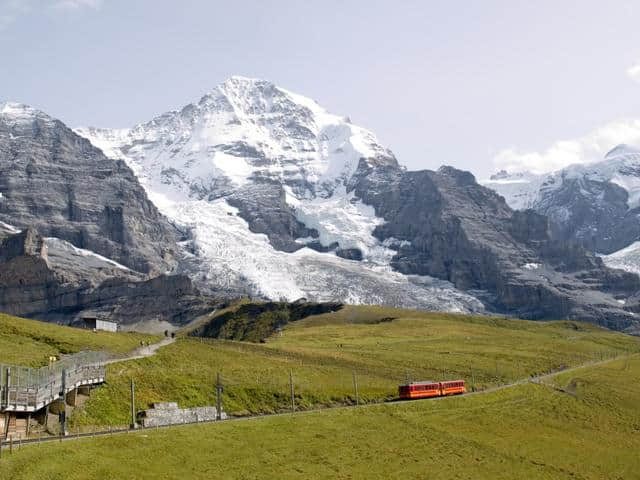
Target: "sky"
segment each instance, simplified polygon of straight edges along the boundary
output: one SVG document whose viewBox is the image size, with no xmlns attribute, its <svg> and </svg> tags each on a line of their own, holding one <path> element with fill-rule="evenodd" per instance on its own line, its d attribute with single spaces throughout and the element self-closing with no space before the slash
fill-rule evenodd
<svg viewBox="0 0 640 480">
<path fill-rule="evenodd" d="M 333 113 L 349 116 L 353 122 L 369 129 L 410 169 L 435 168 L 445 164 L 472 171 L 480 180 L 498 169 L 548 171 L 578 162 L 594 162 L 620 142 L 640 147 L 640 1 L 529 1 L 325 0 L 318 2 L 274 0 L 180 0 L 0 0 L 0 99 L 31 104 L 72 126 L 128 127 L 196 100 L 232 75 L 263 78 L 289 90 L 312 98 Z"/>
</svg>

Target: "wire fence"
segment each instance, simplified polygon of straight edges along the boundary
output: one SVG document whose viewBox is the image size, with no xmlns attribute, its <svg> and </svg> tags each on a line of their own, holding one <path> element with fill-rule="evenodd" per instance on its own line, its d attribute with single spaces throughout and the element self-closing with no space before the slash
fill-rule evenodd
<svg viewBox="0 0 640 480">
<path fill-rule="evenodd" d="M 362 371 L 345 372 L 339 375 L 313 365 L 298 365 L 290 369 L 277 368 L 270 372 L 257 372 L 254 379 L 235 377 L 230 373 L 218 376 L 217 382 L 210 384 L 211 404 L 219 400 L 223 410 L 232 417 L 270 414 L 293 413 L 321 408 L 342 406 L 346 407 L 372 403 L 378 403 L 397 400 L 397 385 L 417 379 L 409 369 L 403 377 L 397 370 L 382 379 L 378 370 L 368 372 Z M 66 439 L 108 434 L 125 433 L 141 426 L 136 424 L 136 414 L 149 406 L 137 404 L 134 400 L 132 384 L 131 407 L 132 423 L 115 426 L 75 425 L 69 431 L 62 427 L 59 435 L 49 428 L 50 435 L 43 436 L 42 430 L 33 434 L 8 436 L 3 443 L 0 433 L 0 450 L 4 447 L 11 450 L 14 446 L 50 440 L 54 438 Z M 456 375 L 456 379 L 464 379 L 468 392 L 509 385 L 516 385 L 530 381 L 534 383 L 542 383 L 547 375 L 569 370 L 569 366 L 561 365 L 541 372 L 534 376 L 527 376 L 514 379 L 501 378 L 501 382 L 476 387 L 472 366 L 469 375 Z M 258 412 L 248 411 L 234 412 L 234 401 L 239 400 L 239 405 L 249 396 L 262 394 L 271 397 L 274 409 Z M 631 353 L 609 351 L 596 354 L 589 361 L 573 367 L 583 367 L 618 358 L 626 359 L 620 368 L 627 370 Z M 65 364 L 73 369 L 102 368 L 94 360 L 101 357 L 80 356 L 75 359 L 68 358 Z M 196 415 L 196 422 L 186 419 L 159 426 L 164 427 L 192 423 L 207 423 L 213 420 L 198 420 Z M 61 364 L 57 371 L 68 374 Z M 90 360 L 95 363 L 85 364 L 81 362 Z M 445 369 L 441 375 L 448 375 Z M 500 373 L 500 363 L 496 373 Z M 322 375 L 323 379 L 313 375 Z M 390 389 L 390 383 L 395 387 Z"/>
<path fill-rule="evenodd" d="M 82 352 L 67 356 L 46 366 L 36 368 L 4 364 L 0 364 L 0 411 L 35 411 L 45 406 L 75 387 L 90 383 L 97 383 L 104 380 L 105 370 L 103 363 L 107 358 L 107 354 L 100 352 Z"/>
</svg>

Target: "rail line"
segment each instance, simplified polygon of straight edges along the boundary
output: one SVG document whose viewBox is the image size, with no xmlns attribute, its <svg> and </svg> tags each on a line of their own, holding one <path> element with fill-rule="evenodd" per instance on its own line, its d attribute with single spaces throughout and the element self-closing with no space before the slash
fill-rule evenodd
<svg viewBox="0 0 640 480">
<path fill-rule="evenodd" d="M 51 436 L 17 440 L 13 441 L 7 440 L 0 442 L 0 451 L 30 445 L 37 445 L 46 443 L 72 441 L 85 438 L 104 437 L 115 435 L 156 431 L 162 429 L 183 427 L 184 426 L 243 421 L 256 419 L 309 414 L 337 409 L 368 408 L 388 404 L 410 403 L 417 400 L 394 400 L 356 405 L 345 405 L 288 412 L 269 414 L 250 415 L 238 417 L 232 417 L 222 420 L 212 420 L 193 422 L 188 422 L 144 428 L 122 428 L 70 434 L 63 436 Z M 597 361 L 592 361 L 573 367 L 567 368 L 533 377 L 529 377 L 505 384 L 492 387 L 482 390 L 466 393 L 464 397 L 483 395 L 525 384 L 531 383 L 544 385 L 543 380 L 553 377 L 562 373 L 568 373 L 592 366 L 602 365 L 625 358 L 625 355 Z M 453 398 L 445 396 L 421 400 L 425 401 L 441 401 Z M 626 357 L 635 355 L 631 354 Z"/>
</svg>

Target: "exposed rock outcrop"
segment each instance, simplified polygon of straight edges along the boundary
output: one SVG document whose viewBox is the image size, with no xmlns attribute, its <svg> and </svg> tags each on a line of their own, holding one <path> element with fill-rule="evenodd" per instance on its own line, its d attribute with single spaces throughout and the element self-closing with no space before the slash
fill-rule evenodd
<svg viewBox="0 0 640 480">
<path fill-rule="evenodd" d="M 467 312 L 490 310 L 532 319 L 578 318 L 629 331 L 637 325 L 633 300 L 640 282 L 637 276 L 606 268 L 600 259 L 582 249 L 584 241 L 567 242 L 567 235 L 538 211 L 514 212 L 500 196 L 478 184 L 472 174 L 444 166 L 437 171 L 406 171 L 370 132 L 324 110 L 317 103 L 261 80 L 234 77 L 188 106 L 126 130 L 79 129 L 110 156 L 110 161 L 59 123 L 39 114 L 9 114 L 0 129 L 0 160 L 7 175 L 0 183 L 0 221 L 21 227 L 34 223 L 47 237 L 58 237 L 118 262 L 103 268 L 121 269 L 91 286 L 91 293 L 76 293 L 76 304 L 101 306 L 125 303 L 134 313 L 137 305 L 127 303 L 127 289 L 140 291 L 140 298 L 159 298 L 158 305 L 167 304 L 174 294 L 188 302 L 197 295 L 173 277 L 136 278 L 137 272 L 164 272 L 172 268 L 177 247 L 185 259 L 180 265 L 197 285 L 216 293 L 243 292 L 261 298 L 379 304 Z M 189 241 L 175 242 L 179 234 L 160 216 L 135 180 L 133 172 L 164 214 L 190 233 Z M 625 197 L 614 186 L 594 184 L 594 195 L 620 207 Z M 54 273 L 71 276 L 90 267 L 62 267 L 74 263 L 73 254 L 48 252 L 60 262 Z M 618 207 L 596 214 L 604 223 Z M 57 299 L 57 276 L 47 299 Z M 30 192 L 45 195 L 42 209 Z M 580 188 L 580 181 L 570 188 L 569 198 Z M 67 285 L 81 285 L 78 277 Z"/>
<path fill-rule="evenodd" d="M 163 275 L 150 279 L 100 256 L 84 251 L 78 254 L 72 245 L 58 239 L 44 239 L 31 227 L 23 232 L 7 236 L 0 244 L 0 311 L 17 315 L 68 324 L 81 321 L 85 315 L 92 316 L 98 314 L 103 318 L 116 321 L 124 328 L 144 328 L 147 323 L 180 325 L 214 308 L 215 301 L 201 295 L 193 286 L 189 278 L 181 275 Z"/>
<path fill-rule="evenodd" d="M 88 141 L 76 134 L 62 123 L 41 112 L 20 104 L 6 104 L 0 110 L 0 220 L 21 229 L 33 226 L 44 236 L 63 239 L 80 248 L 91 250 L 140 272 L 159 274 L 175 268 L 176 240 L 180 233 L 161 215 L 150 201 L 131 169 L 122 161 L 108 158 Z"/>
<path fill-rule="evenodd" d="M 392 238 L 399 244 L 392 263 L 397 269 L 408 274 L 430 275 L 450 281 L 458 288 L 469 291 L 476 291 L 493 310 L 531 319 L 569 318 L 590 321 L 621 330 L 637 328 L 638 322 L 632 313 L 624 309 L 621 300 L 634 294 L 640 287 L 640 279 L 635 275 L 623 271 L 606 268 L 600 259 L 587 252 L 579 245 L 553 238 L 547 218 L 532 211 L 513 212 L 499 195 L 477 184 L 471 174 L 446 166 L 436 171 L 408 172 L 392 168 L 375 169 L 363 164 L 352 180 L 351 186 L 359 197 L 376 208 L 376 213 L 387 220 L 373 232 L 381 241 Z"/>
<path fill-rule="evenodd" d="M 540 175 L 525 173 L 510 174 L 504 171 L 492 176 L 485 184 L 505 197 L 510 206 L 518 209 L 531 208 L 548 217 L 555 238 L 574 243 L 578 243 L 590 251 L 607 254 L 617 251 L 640 239 L 640 151 L 626 145 L 619 145 L 608 152 L 602 162 L 572 165 L 558 171 Z"/>
<path fill-rule="evenodd" d="M 298 221 L 292 208 L 287 204 L 285 192 L 282 184 L 268 179 L 260 179 L 237 190 L 227 198 L 227 202 L 238 209 L 241 216 L 247 221 L 252 232 L 266 234 L 275 249 L 287 252 L 293 252 L 305 246 L 295 241 L 299 237 L 318 237 L 317 231 L 306 228 L 302 222 Z"/>
</svg>

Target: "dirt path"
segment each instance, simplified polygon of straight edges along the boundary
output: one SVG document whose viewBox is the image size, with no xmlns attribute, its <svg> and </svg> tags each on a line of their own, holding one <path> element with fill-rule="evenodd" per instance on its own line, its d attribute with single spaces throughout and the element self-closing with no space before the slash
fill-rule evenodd
<svg viewBox="0 0 640 480">
<path fill-rule="evenodd" d="M 473 392 L 468 392 L 463 396 L 470 396 L 489 393 L 502 390 L 508 388 L 529 383 L 533 383 L 550 386 L 543 381 L 560 374 L 569 373 L 585 368 L 609 363 L 619 359 L 624 358 L 624 356 L 618 356 L 597 361 L 590 361 L 580 365 L 533 377 L 526 377 L 513 382 L 496 386 Z M 438 397 L 431 400 L 442 400 L 450 397 Z"/>
<path fill-rule="evenodd" d="M 159 342 L 152 344 L 139 347 L 132 352 L 127 356 L 110 359 L 100 363 L 102 365 L 107 365 L 121 362 L 134 360 L 149 357 L 155 355 L 157 351 L 161 348 L 171 344 L 175 342 L 176 338 L 167 337 Z"/>
</svg>

